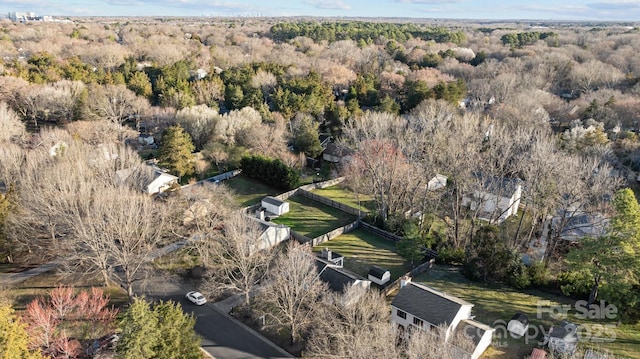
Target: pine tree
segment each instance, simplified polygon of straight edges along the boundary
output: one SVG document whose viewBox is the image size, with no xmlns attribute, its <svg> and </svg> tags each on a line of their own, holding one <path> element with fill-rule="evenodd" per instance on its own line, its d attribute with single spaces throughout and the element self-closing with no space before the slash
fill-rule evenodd
<svg viewBox="0 0 640 359">
<path fill-rule="evenodd" d="M 116 350 L 118 358 L 144 359 L 148 358 L 165 359 L 199 359 L 203 357 L 200 349 L 200 339 L 194 330 L 195 318 L 191 315 L 184 313 L 180 305 L 173 302 L 162 302 L 152 305 L 142 299 L 136 299 L 120 322 L 121 335 Z"/>
<path fill-rule="evenodd" d="M 179 124 L 166 129 L 163 134 L 159 151 L 158 160 L 160 165 L 168 169 L 173 174 L 180 177 L 194 173 L 194 165 L 192 159 L 192 153 L 195 149 L 190 137 Z"/>
<path fill-rule="evenodd" d="M 318 124 L 313 122 L 310 117 L 304 116 L 301 120 L 295 139 L 295 144 L 297 148 L 308 156 L 314 158 L 321 154 L 323 150 L 319 141 Z"/>
<path fill-rule="evenodd" d="M 195 318 L 191 315 L 185 314 L 179 304 L 170 301 L 156 304 L 153 311 L 158 320 L 158 331 L 162 334 L 155 346 L 156 359 L 198 359 L 202 358 L 202 354 L 200 350 L 200 339 L 194 330 L 195 322 Z"/>
<path fill-rule="evenodd" d="M 35 352 L 30 352 L 28 349 L 28 338 L 25 326 L 15 315 L 11 306 L 0 302 L 0 359 L 39 359 L 43 358 L 39 351 Z"/>
<path fill-rule="evenodd" d="M 126 312 L 119 324 L 121 334 L 116 348 L 117 358 L 140 359 L 145 359 L 155 357 L 155 346 L 157 342 L 162 334 L 158 330 L 158 320 L 152 311 L 149 303 L 142 299 L 136 299 Z"/>
</svg>

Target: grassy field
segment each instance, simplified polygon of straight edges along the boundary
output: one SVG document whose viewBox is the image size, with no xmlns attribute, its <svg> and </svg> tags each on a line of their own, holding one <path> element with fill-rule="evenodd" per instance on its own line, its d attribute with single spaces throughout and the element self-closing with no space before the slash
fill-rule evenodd
<svg viewBox="0 0 640 359">
<path fill-rule="evenodd" d="M 463 299 L 473 304 L 473 313 L 479 321 L 495 328 L 506 328 L 506 324 L 517 311 L 528 314 L 530 322 L 530 331 L 532 335 L 537 331 L 539 340 L 542 340 L 542 328 L 547 332 L 551 325 L 559 323 L 559 319 L 553 319 L 545 308 L 557 308 L 561 305 L 566 305 L 573 308 L 574 302 L 568 298 L 534 290 L 520 291 L 506 287 L 495 287 L 468 280 L 454 267 L 438 266 L 417 277 L 413 281 L 420 282 Z M 602 343 L 585 343 L 580 346 L 584 348 L 589 346 L 602 350 L 607 350 L 621 358 L 640 358 L 640 324 L 632 325 L 622 324 L 618 326 L 615 320 L 592 322 L 574 317 L 576 313 L 569 311 L 567 319 L 571 321 L 584 326 L 580 333 L 587 337 L 589 332 L 596 336 L 599 332 L 601 337 L 611 338 L 608 332 L 604 332 L 604 328 L 610 328 L 616 339 L 612 342 Z M 493 346 L 488 349 L 483 358 L 521 358 L 529 354 L 538 343 L 537 339 L 531 339 L 527 344 L 524 338 L 516 339 L 504 335 L 505 331 L 500 329 L 494 334 Z"/>
<path fill-rule="evenodd" d="M 235 193 L 235 198 L 241 206 L 249 206 L 260 202 L 265 196 L 274 195 L 285 192 L 269 186 L 253 179 L 241 175 L 223 182 L 224 184 L 231 188 Z"/>
<path fill-rule="evenodd" d="M 276 223 L 286 225 L 290 227 L 295 231 L 311 238 L 314 238 L 335 229 L 355 221 L 356 217 L 336 209 L 332 207 L 326 206 L 302 196 L 293 196 L 288 199 L 290 210 L 289 212 L 272 220 Z"/>
<path fill-rule="evenodd" d="M 352 191 L 339 184 L 322 189 L 314 189 L 313 192 L 318 195 L 326 197 L 340 203 L 350 206 L 354 208 L 358 208 L 363 211 L 366 212 L 375 210 L 375 203 L 371 196 L 361 194 L 357 195 Z"/>
<path fill-rule="evenodd" d="M 117 286 L 103 287 L 97 278 L 90 278 L 86 276 L 75 275 L 69 276 L 62 276 L 51 273 L 45 273 L 29 279 L 15 286 L 1 289 L 1 299 L 8 300 L 13 306 L 16 311 L 21 311 L 26 309 L 27 304 L 39 297 L 46 297 L 51 290 L 61 285 L 71 285 L 78 289 L 89 289 L 92 287 L 99 287 L 110 296 L 110 304 L 120 309 L 128 303 L 128 298 L 126 292 Z"/>
<path fill-rule="evenodd" d="M 366 277 L 369 269 L 373 265 L 377 265 L 390 271 L 392 281 L 398 278 L 409 270 L 409 265 L 396 251 L 395 244 L 389 241 L 363 229 L 356 229 L 356 230 L 340 236 L 322 244 L 314 247 L 314 251 L 320 251 L 324 248 L 328 248 L 345 256 L 344 263 L 345 268 Z"/>
</svg>

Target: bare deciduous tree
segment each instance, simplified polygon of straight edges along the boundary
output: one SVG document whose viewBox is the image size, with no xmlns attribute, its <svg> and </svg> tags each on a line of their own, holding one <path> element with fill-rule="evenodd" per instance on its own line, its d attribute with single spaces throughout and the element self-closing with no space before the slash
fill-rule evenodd
<svg viewBox="0 0 640 359">
<path fill-rule="evenodd" d="M 212 138 L 217 123 L 221 117 L 217 110 L 210 108 L 205 105 L 199 105 L 179 110 L 176 114 L 176 120 L 192 138 L 193 142 L 197 149 L 202 149 Z"/>
<path fill-rule="evenodd" d="M 408 335 L 405 345 L 405 356 L 410 359 L 431 358 L 454 359 L 468 356 L 474 351 L 475 345 L 471 338 L 467 336 L 464 330 L 458 329 L 449 335 L 451 336 L 445 340 L 445 334 L 448 328 L 443 325 L 429 331 L 417 330 L 411 331 Z"/>
<path fill-rule="evenodd" d="M 318 301 L 326 291 L 326 285 L 320 280 L 313 255 L 309 247 L 290 242 L 285 251 L 277 257 L 272 268 L 269 272 L 260 295 L 259 306 L 269 319 L 274 322 L 276 327 L 285 328 L 289 332 L 292 343 L 300 340 L 309 327 L 317 321 L 316 314 L 320 308 Z"/>
<path fill-rule="evenodd" d="M 400 352 L 396 346 L 395 334 L 390 323 L 390 312 L 388 304 L 382 295 L 376 290 L 369 290 L 356 286 L 352 286 L 343 294 L 335 294 L 328 300 L 322 313 L 318 319 L 307 343 L 305 355 L 313 358 L 332 357 L 339 357 L 365 359 L 372 358 L 400 358 Z M 351 298 L 354 300 L 344 300 Z"/>
<path fill-rule="evenodd" d="M 405 175 L 410 174 L 410 167 L 402 150 L 402 138 L 405 126 L 404 120 L 390 114 L 382 113 L 367 113 L 366 115 L 348 122 L 343 131 L 345 145 L 355 148 L 356 152 L 344 171 L 352 175 L 354 183 L 359 184 L 361 193 L 367 193 L 374 196 L 378 209 L 378 213 L 385 221 L 390 213 L 394 213 L 403 207 L 399 201 L 397 189 L 407 189 L 400 182 L 412 180 Z"/>
<path fill-rule="evenodd" d="M 246 306 L 250 304 L 250 294 L 253 288 L 264 278 L 268 266 L 273 256 L 270 248 L 264 245 L 262 235 L 263 230 L 259 223 L 240 213 L 235 213 L 225 219 L 221 233 L 214 229 L 198 234 L 201 238 L 197 243 L 197 247 L 203 259 L 203 264 L 210 270 L 205 287 L 209 293 L 222 293 L 228 291 L 243 295 Z"/>
<path fill-rule="evenodd" d="M 153 258 L 153 253 L 162 243 L 169 212 L 163 203 L 159 203 L 140 191 L 115 187 L 105 187 L 92 195 L 72 210 L 73 214 L 71 226 L 75 237 L 71 249 L 71 259 L 66 261 L 73 272 L 83 271 L 100 273 L 107 284 L 111 278 L 120 281 L 126 288 L 130 299 L 134 296 L 133 286 L 134 282 L 141 279 L 139 276 L 142 266 Z"/>
<path fill-rule="evenodd" d="M 26 137 L 26 131 L 24 123 L 21 121 L 16 113 L 8 107 L 6 103 L 0 101 L 0 142 L 22 142 Z"/>
<path fill-rule="evenodd" d="M 89 110 L 95 117 L 108 120 L 121 125 L 131 116 L 140 115 L 149 108 L 149 104 L 147 100 L 138 96 L 124 85 L 106 85 L 102 86 L 94 85 L 89 88 L 90 96 L 92 100 L 89 105 Z"/>
</svg>

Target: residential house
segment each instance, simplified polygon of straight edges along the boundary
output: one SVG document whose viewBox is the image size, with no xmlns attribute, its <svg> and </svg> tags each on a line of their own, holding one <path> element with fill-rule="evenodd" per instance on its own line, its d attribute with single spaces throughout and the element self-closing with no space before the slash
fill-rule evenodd
<svg viewBox="0 0 640 359">
<path fill-rule="evenodd" d="M 371 282 L 363 277 L 353 272 L 347 270 L 327 260 L 317 257 L 315 259 L 319 277 L 323 282 L 327 283 L 329 289 L 335 293 L 345 294 L 350 287 L 358 287 L 364 290 L 370 287 Z"/>
<path fill-rule="evenodd" d="M 160 193 L 165 191 L 178 182 L 178 177 L 162 171 L 158 169 L 154 169 L 154 175 L 153 179 L 145 188 L 145 192 L 149 194 L 155 194 Z"/>
<path fill-rule="evenodd" d="M 259 223 L 261 230 L 259 245 L 258 249 L 266 249 L 274 247 L 280 243 L 290 239 L 290 227 L 260 220 L 251 216 L 247 217 L 255 220 Z"/>
<path fill-rule="evenodd" d="M 138 136 L 138 141 L 140 144 L 149 146 L 154 144 L 154 137 L 150 135 L 146 134 L 142 134 Z"/>
<path fill-rule="evenodd" d="M 428 183 L 427 186 L 427 190 L 429 191 L 433 191 L 441 189 L 446 187 L 448 178 L 445 176 L 440 174 L 436 174 Z"/>
<path fill-rule="evenodd" d="M 192 79 L 197 81 L 206 78 L 207 74 L 208 74 L 207 71 L 201 68 L 199 68 L 199 69 L 191 71 L 190 70 L 190 75 Z"/>
<path fill-rule="evenodd" d="M 289 212 L 289 203 L 276 198 L 271 196 L 267 196 L 261 200 L 261 206 L 268 212 L 274 215 L 282 215 Z"/>
<path fill-rule="evenodd" d="M 116 179 L 117 183 L 122 184 L 126 183 L 134 173 L 139 171 L 151 173 L 147 177 L 147 182 L 142 185 L 142 190 L 148 194 L 155 194 L 163 192 L 170 188 L 173 185 L 177 185 L 178 177 L 165 172 L 155 166 L 145 165 L 141 168 L 129 168 L 116 171 Z"/>
<path fill-rule="evenodd" d="M 577 325 L 573 323 L 564 320 L 558 325 L 552 326 L 547 337 L 547 344 L 550 350 L 559 354 L 571 354 L 575 352 L 577 348 L 578 340 Z"/>
<path fill-rule="evenodd" d="M 609 221 L 606 217 L 599 213 L 593 214 L 587 214 L 582 212 L 574 213 L 565 210 L 565 216 L 560 215 L 553 218 L 551 224 L 557 237 L 561 238 L 561 239 L 573 242 L 585 237 L 599 237 L 605 235 Z"/>
<path fill-rule="evenodd" d="M 402 332 L 408 332 L 412 329 L 419 329 L 424 331 L 440 331 L 439 326 L 446 328 L 444 333 L 438 332 L 437 335 L 444 335 L 445 341 L 449 341 L 456 330 L 461 331 L 466 336 L 471 338 L 475 346 L 472 352 L 467 353 L 468 358 L 477 359 L 486 349 L 490 345 L 494 329 L 472 320 L 471 311 L 473 305 L 461 299 L 436 290 L 427 286 L 411 282 L 409 277 L 402 280 L 401 288 L 391 304 L 392 312 L 391 320 L 394 327 Z"/>
<path fill-rule="evenodd" d="M 473 211 L 478 211 L 478 218 L 488 221 L 495 224 L 499 224 L 512 215 L 516 215 L 520 204 L 522 193 L 522 181 L 518 179 L 499 178 L 478 173 L 474 175 L 478 184 L 475 190 L 463 196 L 462 206 L 467 206 Z"/>
<path fill-rule="evenodd" d="M 382 286 L 389 282 L 390 278 L 390 273 L 389 271 L 374 265 L 369 270 L 368 275 L 368 279 L 373 282 L 377 284 Z"/>
<path fill-rule="evenodd" d="M 324 161 L 330 162 L 336 164 L 341 163 L 350 159 L 353 153 L 352 149 L 333 143 L 329 143 L 323 153 L 322 157 Z"/>
</svg>

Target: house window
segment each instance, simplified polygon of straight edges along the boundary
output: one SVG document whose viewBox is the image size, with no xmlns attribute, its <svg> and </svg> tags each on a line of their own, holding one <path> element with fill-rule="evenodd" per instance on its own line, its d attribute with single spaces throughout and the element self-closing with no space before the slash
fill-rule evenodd
<svg viewBox="0 0 640 359">
<path fill-rule="evenodd" d="M 406 312 L 399 310 L 396 311 L 397 316 L 401 318 L 406 319 Z"/>
<path fill-rule="evenodd" d="M 416 317 L 414 317 L 413 320 L 413 324 L 419 327 L 420 328 L 424 327 L 423 326 L 423 320 L 420 319 Z"/>
</svg>

